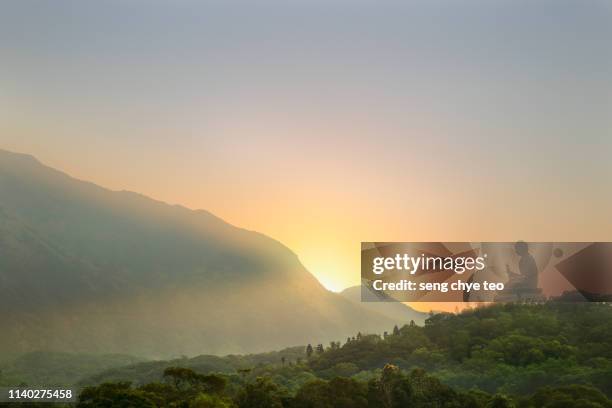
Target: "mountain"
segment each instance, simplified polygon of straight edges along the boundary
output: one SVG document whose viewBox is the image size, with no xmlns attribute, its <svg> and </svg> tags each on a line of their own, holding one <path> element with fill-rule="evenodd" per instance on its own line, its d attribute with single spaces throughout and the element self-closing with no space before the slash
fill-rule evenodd
<svg viewBox="0 0 612 408">
<path fill-rule="evenodd" d="M 169 205 L 132 192 L 108 190 L 87 182 L 77 180 L 42 164 L 32 157 L 0 150 L 0 332 L 0 356 L 39 350 L 126 354 L 147 357 L 254 352 L 275 349 L 291 345 L 343 339 L 357 331 L 378 332 L 389 329 L 395 322 L 327 290 L 302 266 L 295 254 L 278 242 L 258 233 L 235 227 L 205 211 Z"/>
<path fill-rule="evenodd" d="M 360 305 L 361 307 L 370 311 L 384 316 L 394 321 L 399 325 L 408 323 L 412 320 L 417 324 L 422 325 L 428 316 L 428 313 L 419 312 L 401 302 L 393 301 L 382 301 L 370 290 L 364 286 L 354 286 L 341 291 L 340 295 L 350 301 Z M 362 302 L 362 297 L 365 302 Z"/>
</svg>

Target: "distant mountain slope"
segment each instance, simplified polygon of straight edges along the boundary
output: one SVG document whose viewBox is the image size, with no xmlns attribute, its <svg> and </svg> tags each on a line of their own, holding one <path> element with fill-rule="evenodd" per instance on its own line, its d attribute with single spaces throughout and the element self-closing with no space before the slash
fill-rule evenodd
<svg viewBox="0 0 612 408">
<path fill-rule="evenodd" d="M 392 320 L 397 324 L 401 326 L 403 324 L 408 323 L 412 320 L 417 324 L 422 325 L 429 314 L 419 312 L 400 302 L 388 302 L 374 301 L 377 296 L 361 286 L 354 286 L 346 289 L 339 294 L 352 302 L 359 303 L 364 308 L 376 313 L 378 313 Z M 362 290 L 365 291 L 366 299 L 373 300 L 361 302 L 362 296 Z"/>
<path fill-rule="evenodd" d="M 143 360 L 129 356 L 116 354 L 104 355 L 96 355 L 54 352 L 32 352 L 11 360 L 0 363 L 0 386 L 17 385 L 24 383 L 30 386 L 50 386 L 73 385 L 83 378 L 87 378 L 104 371 L 132 365 L 143 362 Z"/>
<path fill-rule="evenodd" d="M 338 340 L 357 331 L 381 331 L 388 328 L 392 321 L 326 290 L 300 263 L 295 254 L 278 242 L 257 233 L 237 228 L 205 211 L 194 211 L 178 206 L 173 206 L 130 192 L 114 192 L 73 178 L 43 165 L 32 157 L 0 150 L 0 332 L 0 355 L 37 350 L 118 353 L 153 357 L 263 351 L 311 341 Z"/>
<path fill-rule="evenodd" d="M 95 385 L 105 382 L 115 382 L 128 381 L 138 384 L 162 381 L 164 370 L 169 367 L 184 367 L 193 369 L 200 373 L 212 373 L 235 374 L 242 369 L 251 370 L 256 367 L 279 366 L 284 365 L 281 358 L 285 358 L 287 367 L 299 361 L 306 362 L 307 358 L 305 351 L 305 346 L 296 346 L 276 351 L 255 354 L 222 356 L 202 355 L 191 358 L 182 358 L 170 360 L 161 360 L 141 362 L 108 369 L 102 369 L 93 375 L 83 377 L 75 384 L 81 386 Z"/>
</svg>

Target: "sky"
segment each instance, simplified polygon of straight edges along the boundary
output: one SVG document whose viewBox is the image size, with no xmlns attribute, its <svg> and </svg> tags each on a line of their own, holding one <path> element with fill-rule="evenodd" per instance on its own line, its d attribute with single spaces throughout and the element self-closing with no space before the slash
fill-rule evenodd
<svg viewBox="0 0 612 408">
<path fill-rule="evenodd" d="M 52 167 L 111 189 L 136 191 L 160 200 L 209 211 L 235 225 L 264 233 L 286 244 L 327 288 L 336 291 L 360 283 L 359 259 L 360 241 L 612 241 L 612 187 L 612 1 L 399 0 L 172 1 L 168 0 L 49 1 L 5 0 L 0 5 L 0 148 L 31 154 Z"/>
</svg>

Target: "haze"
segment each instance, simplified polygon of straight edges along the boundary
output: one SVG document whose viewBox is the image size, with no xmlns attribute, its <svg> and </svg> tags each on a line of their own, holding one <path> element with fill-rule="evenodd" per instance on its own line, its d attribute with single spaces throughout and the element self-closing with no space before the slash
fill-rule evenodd
<svg viewBox="0 0 612 408">
<path fill-rule="evenodd" d="M 267 234 L 293 249 L 308 269 L 329 289 L 336 290 L 359 283 L 360 241 L 500 241 L 521 239 L 551 241 L 609 241 L 612 222 L 608 214 L 612 199 L 609 181 L 612 174 L 612 3 L 608 1 L 298 1 L 107 1 L 103 2 L 11 0 L 0 4 L 0 148 L 32 154 L 47 164 L 72 175 L 114 189 L 136 191 L 167 202 L 206 209 L 233 224 Z"/>
</svg>

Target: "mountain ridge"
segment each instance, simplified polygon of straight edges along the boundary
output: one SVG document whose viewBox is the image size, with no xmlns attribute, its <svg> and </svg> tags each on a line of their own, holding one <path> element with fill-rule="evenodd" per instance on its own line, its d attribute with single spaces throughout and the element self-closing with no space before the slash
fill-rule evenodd
<svg viewBox="0 0 612 408">
<path fill-rule="evenodd" d="M 170 205 L 135 192 L 109 190 L 90 182 L 79 180 L 43 164 L 33 156 L 0 150 L 0 303 L 6 312 L 0 319 L 5 335 L 0 341 L 0 353 L 19 353 L 39 350 L 117 353 L 151 357 L 264 351 L 301 343 L 304 339 L 337 340 L 357 331 L 380 331 L 394 323 L 385 316 L 371 312 L 328 291 L 301 264 L 297 255 L 281 243 L 260 233 L 239 228 L 204 210 L 192 210 L 180 205 Z"/>
</svg>

